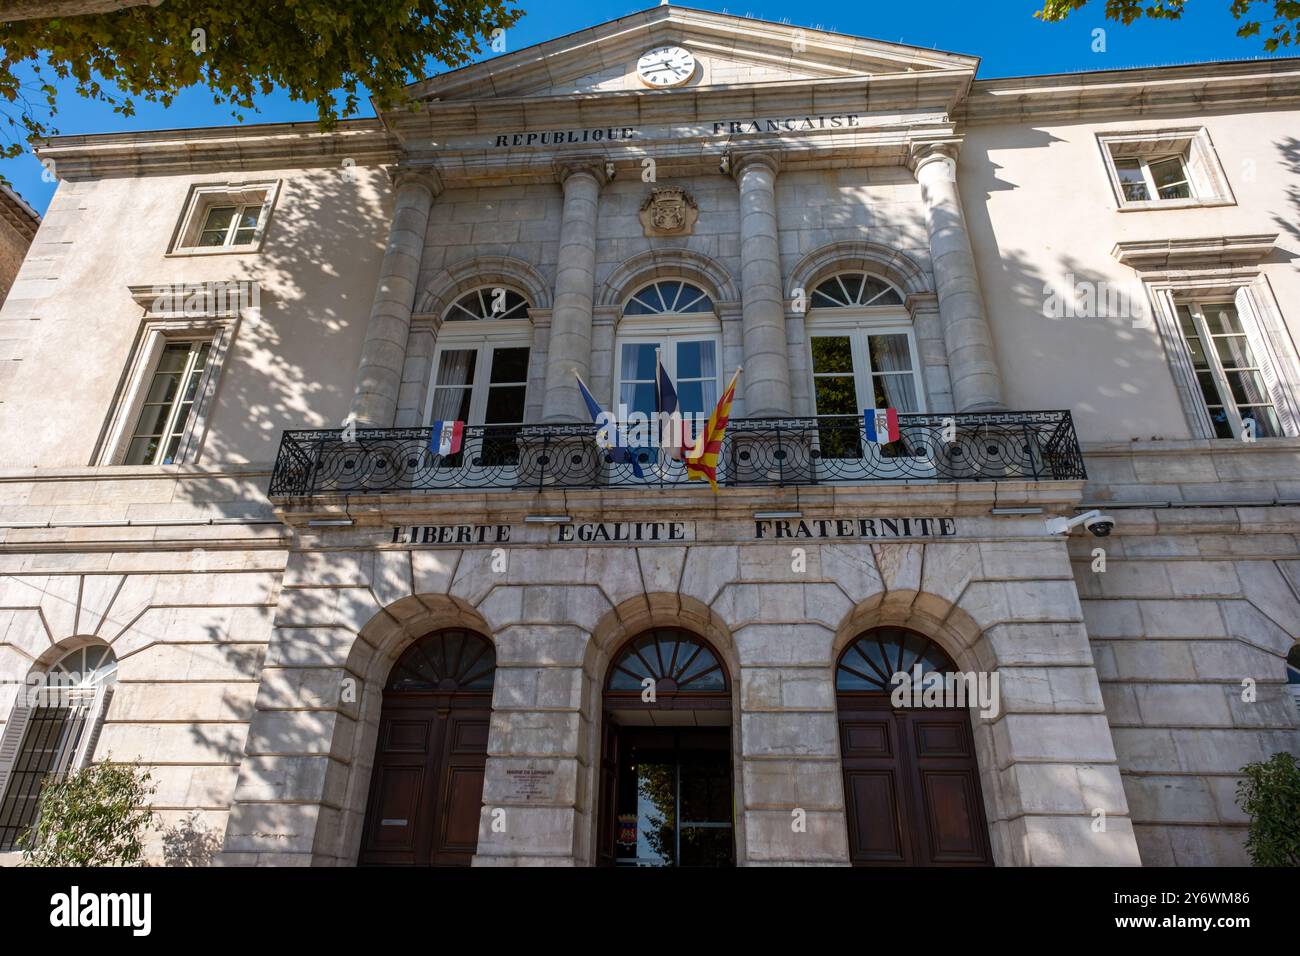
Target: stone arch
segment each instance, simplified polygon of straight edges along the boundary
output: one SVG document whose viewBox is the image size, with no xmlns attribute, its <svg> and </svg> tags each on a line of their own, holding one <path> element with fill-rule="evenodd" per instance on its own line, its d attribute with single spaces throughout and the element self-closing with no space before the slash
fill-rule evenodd
<svg viewBox="0 0 1300 956">
<path fill-rule="evenodd" d="M 449 595 L 419 594 L 400 599 L 381 609 L 358 632 L 344 664 L 344 672 L 357 680 L 361 689 L 351 715 L 355 722 L 350 745 L 346 750 L 347 772 L 342 791 L 342 824 L 334 834 L 335 845 L 330 847 L 327 840 L 321 851 L 347 865 L 354 863 L 359 852 L 383 701 L 383 688 L 394 663 L 412 643 L 434 630 L 456 627 L 472 630 L 495 644 L 493 632 L 480 614 L 464 600 Z"/>
<path fill-rule="evenodd" d="M 420 314 L 435 315 L 440 319 L 446 311 L 461 295 L 478 287 L 501 285 L 522 294 L 534 309 L 551 309 L 551 286 L 537 269 L 523 260 L 501 256 L 477 256 L 451 264 L 427 281 L 417 301 L 415 311 Z"/>
<path fill-rule="evenodd" d="M 698 285 L 711 296 L 717 306 L 739 302 L 739 294 L 729 271 L 715 259 L 690 249 L 652 249 L 629 258 L 615 268 L 598 289 L 595 307 L 618 309 L 629 296 L 643 286 L 657 279 L 684 279 Z"/>
<path fill-rule="evenodd" d="M 740 706 L 742 674 L 738 652 L 730 628 L 710 607 L 697 599 L 682 593 L 653 592 L 626 599 L 605 614 L 593 628 L 584 653 L 583 706 L 584 729 L 582 755 L 587 794 L 586 819 L 580 821 L 579 863 L 589 865 L 595 863 L 597 828 L 599 823 L 600 753 L 602 734 L 604 681 L 612 658 L 625 643 L 643 632 L 658 627 L 679 627 L 704 637 L 718 654 L 727 671 L 731 688 L 733 791 L 738 802 L 743 792 Z M 738 812 L 735 825 L 736 861 L 744 861 L 744 814 Z"/>
<path fill-rule="evenodd" d="M 905 298 L 912 295 L 933 293 L 934 289 L 927 271 L 911 257 L 891 247 L 865 240 L 844 240 L 819 247 L 803 257 L 790 272 L 790 289 L 802 288 L 809 294 L 821 281 L 839 272 L 859 270 L 877 275 L 895 285 Z"/>
<path fill-rule="evenodd" d="M 996 671 L 997 662 L 982 629 L 969 613 L 941 596 L 920 590 L 909 604 L 885 602 L 883 592 L 859 602 L 847 613 L 836 631 L 831 650 L 832 680 L 836 679 L 833 667 L 850 643 L 864 632 L 883 626 L 897 626 L 918 632 L 939 644 L 961 671 Z M 973 706 L 969 712 L 990 843 L 995 864 L 1002 865 L 1012 862 L 1008 830 L 1013 810 L 999 771 L 994 734 L 995 719 L 983 718 Z"/>
</svg>

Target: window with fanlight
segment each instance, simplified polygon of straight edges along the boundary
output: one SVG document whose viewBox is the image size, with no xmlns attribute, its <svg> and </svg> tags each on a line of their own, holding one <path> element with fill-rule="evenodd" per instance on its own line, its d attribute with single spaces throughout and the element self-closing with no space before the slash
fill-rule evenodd
<svg viewBox="0 0 1300 956">
<path fill-rule="evenodd" d="M 827 426 L 819 430 L 819 447 L 823 458 L 857 458 L 863 453 L 853 425 L 867 408 L 895 408 L 900 415 L 924 411 L 924 400 L 914 332 L 902 293 L 886 280 L 865 272 L 852 271 L 835 274 L 816 285 L 808 300 L 807 322 L 815 413 Z M 909 454 L 905 440 L 882 446 L 885 458 Z"/>
<path fill-rule="evenodd" d="M 854 692 L 872 694 L 891 694 L 895 688 L 895 676 L 903 673 L 914 679 L 916 673 L 915 668 L 920 667 L 922 687 L 936 680 L 942 681 L 944 675 L 957 672 L 957 667 L 945 651 L 930 639 L 918 633 L 899 628 L 879 628 L 862 635 L 845 649 L 838 663 L 836 673 L 836 692 Z"/>
<path fill-rule="evenodd" d="M 655 407 L 656 358 L 675 384 L 681 413 L 710 414 L 716 404 L 719 392 L 720 325 L 714 301 L 702 288 L 685 280 L 663 279 L 643 287 L 630 297 L 623 307 L 616 350 L 616 405 L 625 405 L 629 412 L 654 413 Z"/>
<path fill-rule="evenodd" d="M 489 465 L 513 464 L 516 460 L 515 430 L 525 419 L 531 339 L 530 303 L 519 291 L 499 286 L 484 286 L 464 294 L 447 308 L 438 334 L 425 422 L 462 421 L 469 425 L 480 426 L 482 438 L 473 440 L 473 455 Z"/>
<path fill-rule="evenodd" d="M 27 683 L 24 694 L 16 701 L 0 739 L 0 852 L 16 848 L 19 837 L 35 823 L 38 814 L 42 789 L 49 780 L 57 780 L 90 764 L 117 678 L 117 659 L 107 645 L 93 644 L 72 650 Z"/>
</svg>

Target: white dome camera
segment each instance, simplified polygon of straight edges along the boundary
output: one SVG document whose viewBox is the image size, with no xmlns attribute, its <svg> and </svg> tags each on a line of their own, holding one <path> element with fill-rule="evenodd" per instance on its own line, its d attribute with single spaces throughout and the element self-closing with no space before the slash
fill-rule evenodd
<svg viewBox="0 0 1300 956">
<path fill-rule="evenodd" d="M 1082 525 L 1096 537 L 1101 538 L 1109 536 L 1116 523 L 1114 518 L 1097 510 L 1093 510 L 1071 518 L 1051 518 L 1046 520 L 1046 527 L 1049 534 L 1068 535 L 1073 529 Z"/>
</svg>

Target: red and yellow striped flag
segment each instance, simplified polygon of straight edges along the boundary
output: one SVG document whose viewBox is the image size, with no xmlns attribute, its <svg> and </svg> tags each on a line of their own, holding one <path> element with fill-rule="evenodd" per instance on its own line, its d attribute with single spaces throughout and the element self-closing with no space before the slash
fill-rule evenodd
<svg viewBox="0 0 1300 956">
<path fill-rule="evenodd" d="M 707 479 L 716 494 L 718 488 L 716 478 L 717 466 L 726 429 L 728 424 L 736 386 L 741 369 L 737 368 L 729 384 L 723 393 L 708 420 L 703 434 L 686 460 L 686 472 L 689 480 Z"/>
</svg>

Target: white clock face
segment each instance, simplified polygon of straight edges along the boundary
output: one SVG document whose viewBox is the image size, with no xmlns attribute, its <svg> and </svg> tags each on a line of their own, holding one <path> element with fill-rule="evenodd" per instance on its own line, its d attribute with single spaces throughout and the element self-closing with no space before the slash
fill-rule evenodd
<svg viewBox="0 0 1300 956">
<path fill-rule="evenodd" d="M 637 64 L 638 75 L 645 84 L 654 88 L 666 88 L 681 85 L 691 78 L 696 68 L 696 61 L 692 53 L 681 47 L 675 46 L 663 46 L 649 51 L 640 57 Z"/>
</svg>

